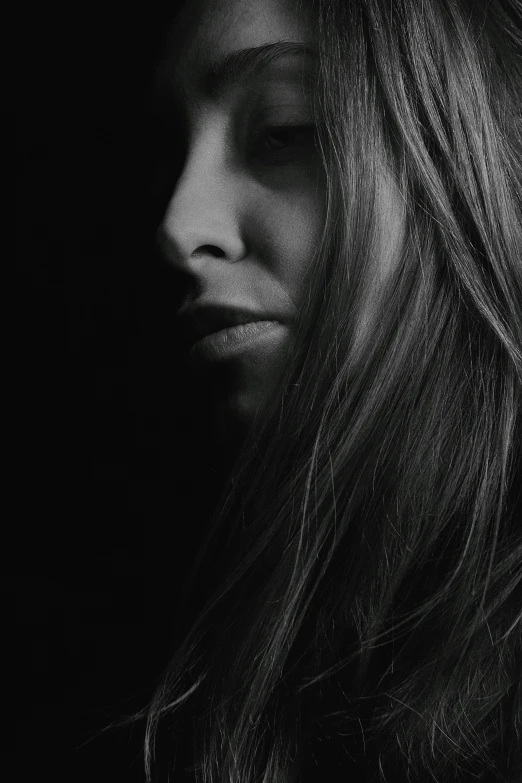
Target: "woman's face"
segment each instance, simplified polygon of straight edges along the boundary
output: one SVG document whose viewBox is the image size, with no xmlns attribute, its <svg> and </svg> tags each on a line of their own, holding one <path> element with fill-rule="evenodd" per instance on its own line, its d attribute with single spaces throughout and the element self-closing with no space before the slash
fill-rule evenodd
<svg viewBox="0 0 522 783">
<path fill-rule="evenodd" d="M 248 423 L 279 377 L 291 353 L 296 316 L 306 297 L 306 276 L 319 245 L 325 219 L 326 177 L 315 139 L 313 103 L 315 27 L 296 0 L 190 0 L 175 24 L 158 77 L 161 92 L 174 101 L 186 129 L 184 164 L 158 232 L 158 243 L 164 254 L 189 282 L 180 314 L 192 337 L 200 336 L 190 353 L 206 387 L 221 425 L 233 421 Z M 369 273 L 368 311 L 360 313 L 361 337 L 371 317 L 379 314 L 378 292 L 402 241 L 403 205 L 391 177 L 383 176 L 377 195 L 381 226 L 376 268 Z"/>
<path fill-rule="evenodd" d="M 186 127 L 186 157 L 158 233 L 158 242 L 165 256 L 188 278 L 187 296 L 179 314 L 193 336 L 211 333 L 198 341 L 191 352 L 195 367 L 207 381 L 220 380 L 213 388 L 220 414 L 248 422 L 280 374 L 292 348 L 292 328 L 304 294 L 305 276 L 317 247 L 324 220 L 325 182 L 320 156 L 315 145 L 311 90 L 314 60 L 304 47 L 313 47 L 313 35 L 302 12 L 297 13 L 294 0 L 198 0 L 190 4 L 177 22 L 160 75 L 163 90 L 167 90 L 180 108 Z"/>
</svg>

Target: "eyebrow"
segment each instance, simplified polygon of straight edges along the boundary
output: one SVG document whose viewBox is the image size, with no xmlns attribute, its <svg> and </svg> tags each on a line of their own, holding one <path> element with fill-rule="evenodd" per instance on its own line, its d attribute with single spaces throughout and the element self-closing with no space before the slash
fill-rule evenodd
<svg viewBox="0 0 522 783">
<path fill-rule="evenodd" d="M 306 44 L 286 41 L 279 41 L 254 47 L 246 48 L 228 53 L 218 62 L 212 63 L 208 69 L 204 85 L 212 92 L 221 91 L 234 84 L 262 71 L 275 61 L 284 57 L 294 55 L 313 55 L 313 50 Z"/>
<path fill-rule="evenodd" d="M 315 59 L 315 52 L 311 47 L 303 43 L 288 41 L 277 41 L 253 47 L 243 48 L 226 54 L 223 58 L 208 65 L 203 75 L 202 82 L 203 89 L 210 95 L 216 95 L 221 94 L 234 85 L 260 73 L 275 61 L 289 56 L 306 55 Z M 179 71 L 171 75 L 171 86 L 180 95 L 185 93 L 182 76 Z"/>
</svg>

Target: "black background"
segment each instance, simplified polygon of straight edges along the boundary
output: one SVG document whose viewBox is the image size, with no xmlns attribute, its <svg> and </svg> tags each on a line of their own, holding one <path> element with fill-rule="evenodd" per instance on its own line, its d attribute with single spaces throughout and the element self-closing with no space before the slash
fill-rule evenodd
<svg viewBox="0 0 522 783">
<path fill-rule="evenodd" d="M 144 780 L 140 752 L 143 727 L 106 735 L 82 745 L 96 730 L 122 713 L 142 706 L 169 656 L 173 637 L 175 601 L 200 530 L 201 509 L 212 487 L 205 480 L 206 455 L 194 474 L 194 437 L 187 434 L 190 422 L 189 398 L 198 405 L 197 389 L 190 389 L 173 320 L 181 289 L 170 268 L 154 253 L 153 232 L 174 173 L 164 168 L 163 192 L 158 193 L 154 167 L 158 153 L 148 99 L 158 44 L 174 5 L 105 3 L 23 6 L 18 24 L 16 73 L 17 261 L 23 277 L 23 296 L 11 329 L 16 352 L 14 424 L 13 454 L 7 457 L 15 476 L 15 499 L 5 525 L 14 534 L 6 548 L 7 591 L 14 632 L 17 780 L 118 781 Z M 204 501 L 199 509 L 193 495 Z"/>
</svg>

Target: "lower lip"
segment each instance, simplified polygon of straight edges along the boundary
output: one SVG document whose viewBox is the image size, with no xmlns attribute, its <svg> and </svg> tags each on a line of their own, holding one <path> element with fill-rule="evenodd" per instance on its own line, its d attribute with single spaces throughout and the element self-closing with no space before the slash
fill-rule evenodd
<svg viewBox="0 0 522 783">
<path fill-rule="evenodd" d="M 232 357 L 251 347 L 254 348 L 259 341 L 270 339 L 282 328 L 282 323 L 275 321 L 256 321 L 227 328 L 201 338 L 192 346 L 190 353 L 192 357 L 209 361 L 214 361 Z"/>
</svg>

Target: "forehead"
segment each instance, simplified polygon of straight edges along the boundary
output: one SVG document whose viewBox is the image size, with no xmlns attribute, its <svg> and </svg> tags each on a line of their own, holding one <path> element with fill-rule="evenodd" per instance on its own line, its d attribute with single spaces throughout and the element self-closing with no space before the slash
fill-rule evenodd
<svg viewBox="0 0 522 783">
<path fill-rule="evenodd" d="M 204 73 L 210 64 L 237 50 L 258 46 L 279 41 L 290 41 L 306 44 L 313 43 L 312 28 L 302 0 L 187 0 L 183 9 L 177 17 L 168 37 L 162 64 L 172 73 L 176 70 L 183 73 L 183 79 L 192 80 Z"/>
</svg>

